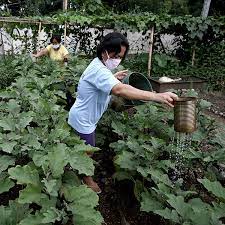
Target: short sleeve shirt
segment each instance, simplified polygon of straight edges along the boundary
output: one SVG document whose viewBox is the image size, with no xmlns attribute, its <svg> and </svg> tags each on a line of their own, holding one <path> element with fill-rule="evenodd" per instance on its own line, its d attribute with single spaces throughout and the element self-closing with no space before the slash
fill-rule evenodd
<svg viewBox="0 0 225 225">
<path fill-rule="evenodd" d="M 51 44 L 46 47 L 46 48 L 48 52 L 50 58 L 55 61 L 63 61 L 65 56 L 70 53 L 68 51 L 63 45 L 60 45 L 60 48 L 57 50 L 55 50 L 53 49 Z"/>
<path fill-rule="evenodd" d="M 68 122 L 77 132 L 85 134 L 89 134 L 93 132 L 96 128 L 98 122 L 101 117 L 106 110 L 108 106 L 110 99 L 110 93 L 113 87 L 121 82 L 117 79 L 116 79 L 110 70 L 96 57 L 89 65 L 84 72 L 81 77 L 78 84 L 77 95 L 76 100 L 74 104 L 71 108 L 69 114 Z"/>
</svg>

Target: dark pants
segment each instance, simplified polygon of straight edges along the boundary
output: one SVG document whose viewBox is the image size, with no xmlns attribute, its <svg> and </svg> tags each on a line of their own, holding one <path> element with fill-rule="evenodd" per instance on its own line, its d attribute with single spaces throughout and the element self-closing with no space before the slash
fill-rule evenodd
<svg viewBox="0 0 225 225">
<path fill-rule="evenodd" d="M 89 134 L 84 134 L 77 132 L 77 133 L 80 137 L 81 139 L 85 141 L 85 144 L 89 144 L 94 147 L 95 147 L 95 131 Z"/>
</svg>

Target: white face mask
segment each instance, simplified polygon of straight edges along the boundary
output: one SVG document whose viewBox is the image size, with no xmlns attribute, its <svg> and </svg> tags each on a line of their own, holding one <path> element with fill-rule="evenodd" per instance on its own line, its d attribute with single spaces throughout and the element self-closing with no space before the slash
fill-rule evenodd
<svg viewBox="0 0 225 225">
<path fill-rule="evenodd" d="M 106 67 L 110 70 L 112 70 L 116 68 L 120 64 L 121 60 L 122 59 L 116 59 L 110 58 L 107 51 L 106 51 L 108 59 L 104 62 Z"/>
<path fill-rule="evenodd" d="M 60 44 L 52 44 L 52 48 L 56 50 L 57 49 L 60 47 Z"/>
</svg>

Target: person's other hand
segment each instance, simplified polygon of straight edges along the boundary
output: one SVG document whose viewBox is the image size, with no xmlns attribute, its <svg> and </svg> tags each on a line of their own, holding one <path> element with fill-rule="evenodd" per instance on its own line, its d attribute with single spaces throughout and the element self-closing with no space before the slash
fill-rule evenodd
<svg viewBox="0 0 225 225">
<path fill-rule="evenodd" d="M 122 80 L 127 76 L 127 74 L 128 70 L 124 70 L 120 71 L 114 74 L 114 75 L 117 79 L 121 81 Z"/>
<path fill-rule="evenodd" d="M 165 92 L 163 93 L 156 93 L 156 101 L 159 102 L 164 103 L 171 107 L 174 107 L 174 100 L 175 102 L 178 98 L 179 97 L 175 94 L 171 92 Z"/>
</svg>

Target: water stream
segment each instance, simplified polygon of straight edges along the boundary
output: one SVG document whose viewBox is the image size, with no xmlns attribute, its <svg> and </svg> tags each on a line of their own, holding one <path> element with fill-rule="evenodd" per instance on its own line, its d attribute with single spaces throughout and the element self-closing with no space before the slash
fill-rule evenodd
<svg viewBox="0 0 225 225">
<path fill-rule="evenodd" d="M 187 150 L 191 147 L 192 143 L 192 133 L 185 133 L 175 132 L 173 138 L 172 137 L 172 142 L 173 148 L 171 154 L 171 159 L 174 160 L 175 164 L 175 170 L 173 171 L 172 178 L 171 176 L 172 181 L 175 181 L 182 177 L 183 172 L 184 174 L 185 166 L 185 159 L 183 156 L 185 152 L 185 150 Z"/>
</svg>

